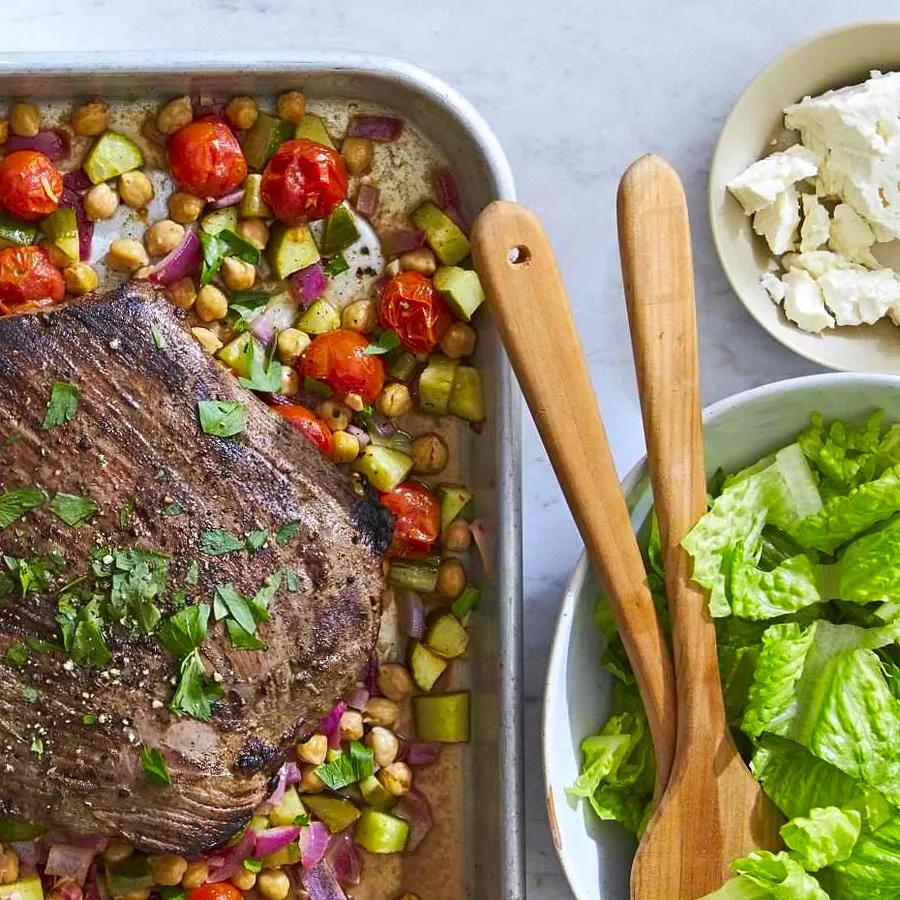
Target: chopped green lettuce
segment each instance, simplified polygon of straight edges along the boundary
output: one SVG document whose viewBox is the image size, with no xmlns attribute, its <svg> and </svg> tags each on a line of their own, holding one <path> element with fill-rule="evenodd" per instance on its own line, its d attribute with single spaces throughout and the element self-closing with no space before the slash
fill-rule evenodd
<svg viewBox="0 0 900 900">
<path fill-rule="evenodd" d="M 768 896 L 782 900 L 828 900 L 828 895 L 814 876 L 806 872 L 800 862 L 784 851 L 776 853 L 761 850 L 751 852 L 748 856 L 734 861 L 731 866 L 742 878 L 768 891 Z"/>
<path fill-rule="evenodd" d="M 837 807 L 812 808 L 808 817 L 796 817 L 781 827 L 780 834 L 785 844 L 796 856 L 807 871 L 817 871 L 835 863 L 848 859 L 860 835 L 861 827 L 861 815 L 856 809 L 843 810 Z"/>
</svg>

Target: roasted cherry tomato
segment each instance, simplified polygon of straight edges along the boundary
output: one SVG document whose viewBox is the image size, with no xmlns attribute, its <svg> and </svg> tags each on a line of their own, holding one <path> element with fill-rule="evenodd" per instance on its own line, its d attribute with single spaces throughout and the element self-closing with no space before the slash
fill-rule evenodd
<svg viewBox="0 0 900 900">
<path fill-rule="evenodd" d="M 207 883 L 200 886 L 189 891 L 187 895 L 188 900 L 242 900 L 243 894 L 238 888 L 228 882 L 221 882 L 217 883 Z"/>
<path fill-rule="evenodd" d="M 325 218 L 347 197 L 348 177 L 343 158 L 333 149 L 306 139 L 295 139 L 282 144 L 268 162 L 261 179 L 261 197 L 279 220 L 290 225 Z"/>
<path fill-rule="evenodd" d="M 18 307 L 44 302 L 56 303 L 62 300 L 65 293 L 65 283 L 61 272 L 51 264 L 46 248 L 38 246 L 16 246 L 0 250 L 0 312 L 7 313 Z"/>
<path fill-rule="evenodd" d="M 207 199 L 219 198 L 239 187 L 247 175 L 247 165 L 240 144 L 227 124 L 214 116 L 208 116 L 197 120 L 184 127 L 171 136 L 168 142 L 168 156 L 172 176 L 182 190 Z"/>
<path fill-rule="evenodd" d="M 30 221 L 45 217 L 58 208 L 63 189 L 62 175 L 45 154 L 32 150 L 20 150 L 10 153 L 0 164 L 0 205 L 17 218 Z"/>
<path fill-rule="evenodd" d="M 280 404 L 272 407 L 279 415 L 296 428 L 323 453 L 330 456 L 333 449 L 333 439 L 331 430 L 323 419 L 305 406 L 294 404 Z"/>
<path fill-rule="evenodd" d="M 344 400 L 350 394 L 358 394 L 366 404 L 373 402 L 383 387 L 385 379 L 384 365 L 379 356 L 364 354 L 369 342 L 365 337 L 356 332 L 344 329 L 338 329 L 315 337 L 302 356 L 298 364 L 298 371 L 304 377 L 309 377 L 323 382 L 329 386 L 339 400 Z"/>
<path fill-rule="evenodd" d="M 412 353 L 427 353 L 433 350 L 454 320 L 454 316 L 435 288 L 431 280 L 416 271 L 406 271 L 393 276 L 385 287 L 380 300 L 380 321 L 383 326 L 394 330 L 403 346 Z"/>
<path fill-rule="evenodd" d="M 423 558 L 428 555 L 440 532 L 441 514 L 440 503 L 434 495 L 427 487 L 407 481 L 390 492 L 381 494 L 381 502 L 395 517 L 394 536 L 386 556 L 397 558 Z"/>
</svg>

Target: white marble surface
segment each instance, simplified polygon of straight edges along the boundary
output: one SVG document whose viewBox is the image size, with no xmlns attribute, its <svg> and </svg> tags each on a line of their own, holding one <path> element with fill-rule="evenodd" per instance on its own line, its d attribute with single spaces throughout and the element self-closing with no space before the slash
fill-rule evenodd
<svg viewBox="0 0 900 900">
<path fill-rule="evenodd" d="M 623 471 L 643 450 L 618 267 L 613 200 L 619 175 L 632 159 L 649 150 L 667 155 L 685 179 L 693 221 L 705 399 L 711 401 L 752 385 L 816 371 L 814 367 L 781 348 L 755 325 L 729 290 L 714 253 L 706 210 L 706 175 L 717 134 L 734 100 L 757 72 L 791 42 L 846 22 L 892 17 L 897 6 L 884 0 L 858 0 L 853 5 L 826 0 L 727 2 L 723 0 L 517 0 L 454 0 L 450 2 L 245 0 L 41 0 L 37 3 L 5 1 L 3 5 L 3 48 L 27 50 L 192 48 L 215 49 L 357 49 L 404 56 L 440 75 L 469 97 L 495 128 L 511 160 L 522 200 L 542 216 L 557 248 L 582 331 L 617 462 Z M 559 596 L 580 549 L 577 535 L 530 422 L 526 416 L 524 452 L 528 784 L 529 896 L 552 899 L 569 896 L 551 849 L 543 811 L 537 729 L 545 659 Z"/>
</svg>

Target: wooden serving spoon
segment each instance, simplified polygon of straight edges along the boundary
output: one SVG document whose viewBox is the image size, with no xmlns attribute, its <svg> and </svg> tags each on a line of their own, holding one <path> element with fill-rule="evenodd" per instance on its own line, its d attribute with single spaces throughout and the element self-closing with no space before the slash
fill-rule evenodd
<svg viewBox="0 0 900 900">
<path fill-rule="evenodd" d="M 717 660 L 715 627 L 709 614 L 705 592 L 691 580 L 691 559 L 680 542 L 706 510 L 706 485 L 699 390 L 695 305 L 689 226 L 684 192 L 676 172 L 660 157 L 646 155 L 631 166 L 621 181 L 618 196 L 618 222 L 623 275 L 648 453 L 648 460 L 663 549 L 676 676 L 678 723 L 675 762 L 666 791 L 643 837 L 632 869 L 632 897 L 641 900 L 692 900 L 718 888 L 730 875 L 729 862 L 754 849 L 778 847 L 779 815 L 745 765 L 732 740 L 726 720 Z"/>
<path fill-rule="evenodd" d="M 606 592 L 645 706 L 657 761 L 657 798 L 667 782 L 674 750 L 676 719 L 673 667 L 648 586 L 643 563 L 607 440 L 567 296 L 547 237 L 535 215 L 514 203 L 498 201 L 488 206 L 477 219 L 472 232 L 473 257 L 506 348 L 558 478 Z"/>
</svg>

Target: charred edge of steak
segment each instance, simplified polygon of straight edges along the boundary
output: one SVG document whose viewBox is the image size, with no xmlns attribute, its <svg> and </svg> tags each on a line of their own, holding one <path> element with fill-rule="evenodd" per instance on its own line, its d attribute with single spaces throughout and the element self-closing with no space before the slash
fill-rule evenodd
<svg viewBox="0 0 900 900">
<path fill-rule="evenodd" d="M 383 557 L 392 541 L 394 528 L 394 517 L 377 499 L 370 491 L 368 496 L 359 499 L 351 504 L 350 513 L 351 519 L 358 530 L 361 542 L 368 547 L 376 556 Z"/>
<path fill-rule="evenodd" d="M 236 760 L 236 768 L 247 775 L 265 769 L 281 758 L 281 753 L 277 747 L 257 737 L 250 737 L 244 744 Z"/>
</svg>

